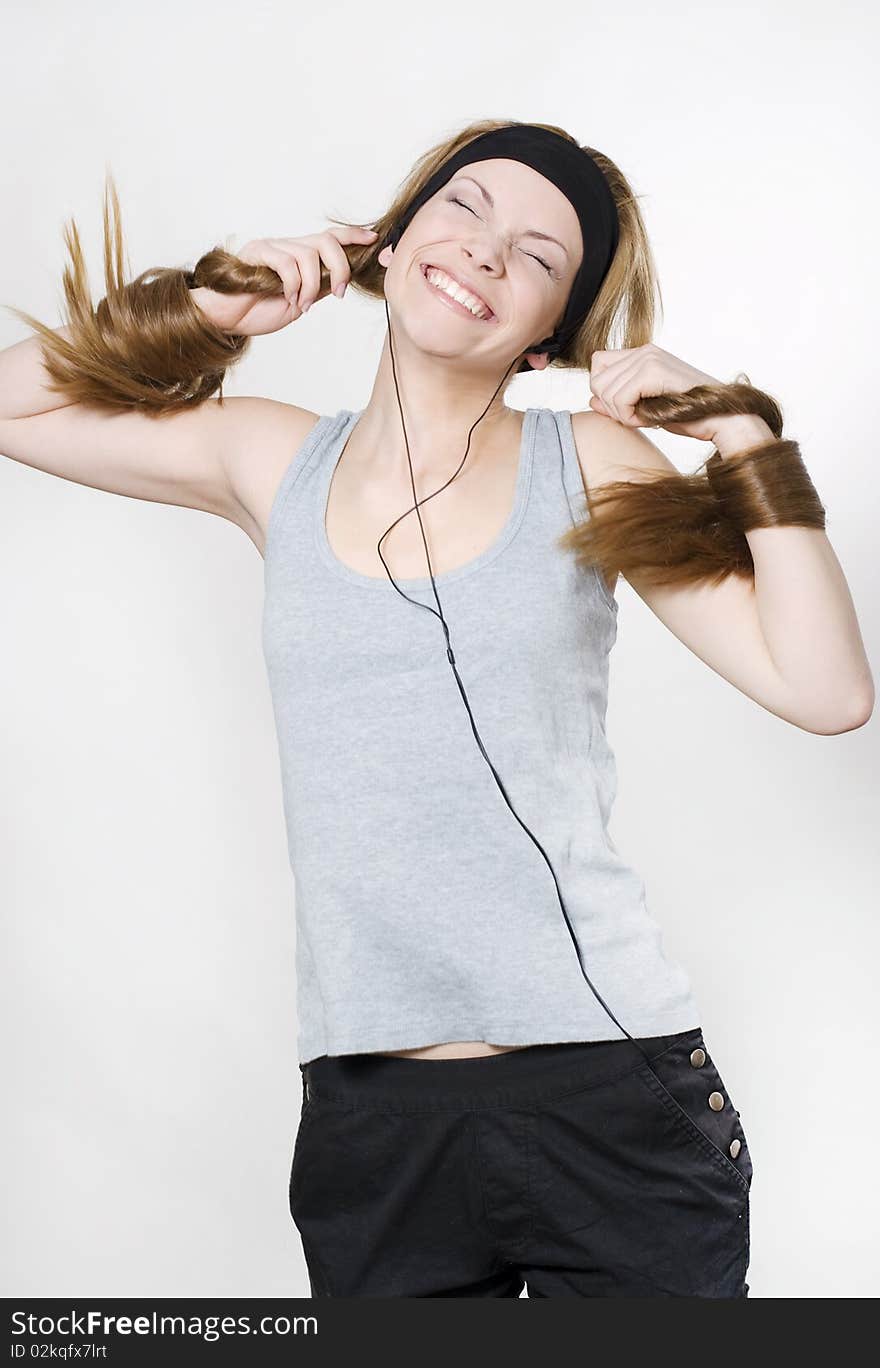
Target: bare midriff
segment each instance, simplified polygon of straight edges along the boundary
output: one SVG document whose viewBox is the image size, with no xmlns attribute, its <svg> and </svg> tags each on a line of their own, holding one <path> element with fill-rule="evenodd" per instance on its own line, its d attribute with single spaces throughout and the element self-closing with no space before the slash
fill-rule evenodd
<svg viewBox="0 0 880 1368">
<path fill-rule="evenodd" d="M 379 1054 L 408 1058 L 423 1058 L 428 1059 L 481 1057 L 523 1048 L 523 1046 L 509 1046 L 497 1045 L 481 1041 L 474 1042 L 447 1042 L 425 1047 L 392 1051 L 378 1051 Z"/>
</svg>

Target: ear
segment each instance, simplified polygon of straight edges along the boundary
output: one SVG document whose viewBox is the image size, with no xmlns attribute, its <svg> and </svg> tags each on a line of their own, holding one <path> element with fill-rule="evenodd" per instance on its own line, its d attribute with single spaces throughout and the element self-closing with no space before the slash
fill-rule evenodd
<svg viewBox="0 0 880 1368">
<path fill-rule="evenodd" d="M 549 355 L 545 352 L 525 352 L 524 357 L 529 363 L 532 369 L 537 370 L 542 370 L 546 368 L 549 363 Z"/>
<path fill-rule="evenodd" d="M 390 265 L 393 254 L 393 249 L 389 244 L 378 254 L 377 261 L 381 265 L 387 269 Z"/>
</svg>

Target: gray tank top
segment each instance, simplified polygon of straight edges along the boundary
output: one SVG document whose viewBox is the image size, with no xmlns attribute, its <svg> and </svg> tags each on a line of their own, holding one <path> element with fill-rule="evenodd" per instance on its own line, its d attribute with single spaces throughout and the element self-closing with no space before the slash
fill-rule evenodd
<svg viewBox="0 0 880 1368">
<path fill-rule="evenodd" d="M 330 546 L 324 518 L 333 471 L 363 410 L 321 415 L 281 478 L 267 524 L 262 642 L 279 744 L 281 784 L 295 894 L 298 1049 L 300 1064 L 319 1056 L 416 1048 L 442 1042 L 479 1040 L 504 1045 L 624 1038 L 583 977 L 547 862 L 509 809 L 477 744 L 451 664 L 429 577 L 397 581 L 409 603 L 384 574 L 369 577 L 341 563 Z M 565 529 L 588 514 L 569 412 L 531 407 L 525 412 L 514 501 L 505 527 L 483 554 L 435 579 L 456 662 L 480 738 L 517 814 L 548 854 L 592 984 L 633 1037 L 672 1034 L 702 1024 L 685 970 L 663 953 L 661 929 L 646 908 L 645 885 L 607 833 L 617 774 L 605 730 L 609 654 L 617 633 L 617 605 L 597 571 L 585 572 L 555 544 Z"/>
</svg>

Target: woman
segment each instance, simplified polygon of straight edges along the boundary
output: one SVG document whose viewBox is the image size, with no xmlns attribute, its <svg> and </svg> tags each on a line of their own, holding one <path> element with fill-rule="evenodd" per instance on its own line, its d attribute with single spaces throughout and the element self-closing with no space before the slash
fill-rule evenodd
<svg viewBox="0 0 880 1368">
<path fill-rule="evenodd" d="M 773 399 L 743 382 L 727 386 L 651 344 L 655 275 L 643 224 L 630 186 L 613 162 L 552 126 L 485 120 L 427 152 L 378 226 L 251 243 L 236 257 L 216 247 L 191 272 L 163 270 L 124 284 L 104 211 L 108 297 L 93 311 L 75 231 L 65 283 L 72 325 L 54 332 L 26 316 L 42 335 L 46 382 L 31 340 L 0 356 L 0 392 L 18 397 L 0 429 L 4 453 L 87 484 L 217 512 L 242 526 L 265 556 L 264 646 L 278 732 L 282 787 L 296 891 L 299 1048 L 304 1103 L 290 1173 L 290 1200 L 315 1296 L 519 1296 L 748 1296 L 750 1155 L 737 1110 L 706 1047 L 687 974 L 665 956 L 641 880 L 607 835 L 617 776 L 604 725 L 618 573 L 700 658 L 771 712 L 822 735 L 861 726 L 873 709 L 873 686 L 848 588 L 824 531 L 824 512 Z M 277 330 L 349 282 L 385 303 L 388 331 L 367 407 L 324 416 L 262 399 L 209 399 L 252 336 Z M 508 409 L 502 391 L 511 373 L 551 364 L 591 369 L 592 413 Z M 649 424 L 714 443 L 705 470 L 682 477 L 638 429 Z M 619 318 L 625 346 L 607 348 Z"/>
</svg>

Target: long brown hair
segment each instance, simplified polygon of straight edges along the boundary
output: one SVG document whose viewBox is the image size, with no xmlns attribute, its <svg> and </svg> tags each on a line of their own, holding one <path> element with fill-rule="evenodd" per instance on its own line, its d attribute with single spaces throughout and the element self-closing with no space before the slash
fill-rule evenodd
<svg viewBox="0 0 880 1368">
<path fill-rule="evenodd" d="M 125 250 L 118 195 L 112 175 L 108 172 L 103 205 L 103 264 L 105 296 L 95 308 L 92 303 L 88 275 L 75 219 L 65 226 L 64 239 L 71 261 L 62 274 L 70 340 L 20 309 L 11 310 L 41 336 L 47 373 L 69 400 L 101 407 L 138 406 L 156 414 L 200 402 L 221 388 L 224 371 L 243 353 L 250 339 L 216 330 L 188 296 L 191 286 L 199 285 L 224 294 L 278 295 L 282 292 L 280 278 L 269 266 L 244 263 L 223 246 L 215 246 L 199 259 L 194 269 L 154 267 L 125 282 Z M 614 346 L 636 347 L 652 338 L 656 301 L 662 306 L 653 259 L 636 198 L 620 169 L 603 153 L 587 148 L 609 180 L 620 220 L 620 240 L 614 260 L 587 319 L 564 354 L 550 364 L 588 370 L 593 351 Z M 514 121 L 486 119 L 474 122 L 425 151 L 399 187 L 386 211 L 373 221 L 356 224 L 377 231 L 376 244 L 346 244 L 352 289 L 382 301 L 385 270 L 378 262 L 378 244 L 437 168 L 460 148 L 479 135 Z M 574 137 L 555 125 L 539 125 L 575 143 Z M 320 296 L 329 292 L 329 276 L 322 266 Z M 352 220 L 330 215 L 327 221 L 352 225 Z M 524 358 L 518 370 L 531 369 Z"/>
<path fill-rule="evenodd" d="M 124 245 L 118 196 L 108 173 L 103 220 L 105 297 L 94 307 L 75 220 L 64 233 L 71 260 L 63 275 L 69 340 L 20 309 L 11 310 L 41 336 L 45 368 L 53 387 L 74 402 L 101 408 L 137 407 L 157 417 L 203 401 L 222 388 L 225 371 L 245 352 L 251 338 L 224 332 L 212 324 L 189 296 L 193 285 L 228 294 L 278 295 L 283 292 L 279 276 L 268 266 L 247 264 L 219 244 L 203 255 L 193 269 L 154 267 L 124 282 Z M 635 471 L 634 480 L 602 485 L 587 494 L 591 516 L 566 531 L 558 543 L 585 564 L 598 564 L 608 577 L 638 569 L 658 582 L 671 583 L 752 571 L 745 534 L 726 521 L 701 468 L 692 475 Z M 617 250 L 590 312 L 567 348 L 549 365 L 588 371 L 594 351 L 638 347 L 651 341 L 662 298 L 653 256 L 635 192 L 619 167 L 602 151 L 580 144 L 595 161 L 608 181 L 617 208 L 620 230 Z M 376 244 L 346 244 L 351 287 L 374 299 L 384 299 L 384 268 L 378 263 L 378 245 L 431 175 L 449 157 L 480 134 L 518 121 L 487 119 L 475 121 L 435 144 L 419 158 L 382 215 L 358 226 L 376 230 Z M 759 413 L 779 437 L 783 419 L 776 401 L 741 376 L 732 384 L 705 384 L 682 394 L 666 394 L 641 400 L 635 412 L 646 424 L 680 423 L 725 413 Z M 539 124 L 576 144 L 577 140 L 558 125 Z M 323 267 L 319 297 L 329 292 L 329 275 Z M 352 224 L 352 220 L 330 216 L 329 222 Z M 523 357 L 518 371 L 531 369 Z"/>
</svg>

